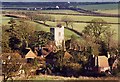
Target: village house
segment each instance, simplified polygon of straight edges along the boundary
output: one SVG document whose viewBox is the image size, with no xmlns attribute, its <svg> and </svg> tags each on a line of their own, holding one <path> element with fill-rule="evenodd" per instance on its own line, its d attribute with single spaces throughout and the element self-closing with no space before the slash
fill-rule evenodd
<svg viewBox="0 0 120 82">
<path fill-rule="evenodd" d="M 111 71 L 112 70 L 116 69 L 119 61 L 116 57 L 110 57 L 108 60 Z"/>
<path fill-rule="evenodd" d="M 57 58 L 54 56 L 57 54 L 52 52 L 50 53 L 45 57 L 46 59 L 46 63 L 50 64 L 54 66 L 56 64 Z M 65 51 L 63 55 L 63 59 L 65 60 L 69 60 L 69 59 L 73 58 L 71 54 L 66 51 Z"/>
<path fill-rule="evenodd" d="M 108 58 L 105 56 L 96 56 L 96 57 L 91 55 L 90 59 L 89 57 L 89 61 L 85 66 L 85 71 L 90 74 L 97 74 L 104 73 L 108 71 L 110 71 L 110 66 L 109 65 Z"/>
<path fill-rule="evenodd" d="M 61 71 L 58 68 L 56 68 L 56 65 L 57 65 L 57 60 L 59 59 L 55 56 L 57 54 L 52 52 L 48 54 L 45 58 L 46 61 L 46 65 L 51 65 L 53 67 L 51 68 L 52 69 L 52 72 L 54 72 L 57 73 Z M 74 57 L 69 53 L 67 51 L 64 51 L 64 53 L 63 53 L 63 62 L 64 60 L 67 61 L 67 63 L 69 63 L 70 59 Z M 68 61 L 67 60 L 68 60 Z"/>
<path fill-rule="evenodd" d="M 24 52 L 25 54 L 25 58 L 29 64 L 31 62 L 36 58 L 37 58 L 37 55 L 29 48 L 27 48 L 23 51 L 26 51 Z"/>
<path fill-rule="evenodd" d="M 46 45 L 42 47 L 40 46 L 35 47 L 32 49 L 37 56 L 40 57 L 46 57 L 49 53 L 57 51 L 56 50 L 56 46 L 54 41 L 49 41 Z"/>
<path fill-rule="evenodd" d="M 105 71 L 110 70 L 109 61 L 108 63 L 108 58 L 105 56 L 97 56 L 99 57 L 95 58 L 96 59 L 95 62 L 95 66 L 98 66 L 98 71 L 101 72 L 107 72 Z"/>
</svg>

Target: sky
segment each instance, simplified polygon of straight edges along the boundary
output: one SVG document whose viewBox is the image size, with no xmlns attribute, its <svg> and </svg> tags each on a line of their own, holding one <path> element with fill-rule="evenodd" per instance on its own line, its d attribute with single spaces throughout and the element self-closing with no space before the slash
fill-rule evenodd
<svg viewBox="0 0 120 82">
<path fill-rule="evenodd" d="M 2 2 L 116 2 L 120 1 L 120 0 L 0 0 Z"/>
</svg>

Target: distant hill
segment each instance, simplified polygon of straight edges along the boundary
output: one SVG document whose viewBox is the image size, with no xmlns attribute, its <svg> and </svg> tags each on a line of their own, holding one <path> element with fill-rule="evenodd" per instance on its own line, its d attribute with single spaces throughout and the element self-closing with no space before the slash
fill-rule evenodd
<svg viewBox="0 0 120 82">
<path fill-rule="evenodd" d="M 103 7 L 108 8 L 109 8 L 109 7 L 113 9 L 118 7 L 118 2 L 69 2 L 71 3 L 65 2 L 3 2 L 2 5 L 3 8 L 10 8 L 10 7 L 14 8 L 18 7 L 16 8 L 21 7 L 26 7 L 24 8 L 28 7 L 27 8 L 32 7 L 36 8 L 34 7 L 45 8 L 53 8 L 57 6 L 59 6 L 61 8 L 78 7 L 79 7 L 93 10 L 96 6 L 94 8 L 94 4 L 95 5 L 99 6 L 96 8 L 100 9 L 101 7 L 101 5 L 106 5 L 102 7 L 103 10 Z M 106 6 L 107 5 L 109 6 Z"/>
</svg>

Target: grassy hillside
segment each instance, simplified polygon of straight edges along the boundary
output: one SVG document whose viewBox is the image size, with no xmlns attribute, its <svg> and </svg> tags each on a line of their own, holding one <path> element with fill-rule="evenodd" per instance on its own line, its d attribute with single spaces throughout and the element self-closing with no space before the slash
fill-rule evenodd
<svg viewBox="0 0 120 82">
<path fill-rule="evenodd" d="M 48 15 L 55 17 L 55 20 L 61 20 L 64 16 L 68 16 L 67 17 L 72 19 L 74 21 L 86 21 L 90 21 L 95 18 L 101 18 L 109 23 L 116 23 L 120 22 L 118 21 L 120 18 L 114 17 L 105 17 L 91 16 L 85 16 L 71 15 L 61 15 L 49 14 L 45 14 Z M 78 14 L 78 12 L 70 10 L 42 10 L 38 12 L 45 12 L 50 13 L 48 12 L 57 13 L 71 13 Z M 81 32 L 84 28 L 85 26 L 89 24 L 90 23 L 76 23 L 74 22 L 73 25 L 73 29 L 79 31 L 77 32 Z M 47 27 L 44 25 L 29 21 L 30 23 L 34 23 L 32 24 L 36 27 L 36 31 L 37 30 L 49 31 L 49 27 Z M 65 30 L 65 39 L 71 38 L 70 37 L 72 34 L 77 36 L 76 33 L 70 31 L 66 29 Z M 111 14 L 111 12 L 116 13 L 117 13 L 117 10 L 100 10 L 97 12 L 102 12 L 106 13 L 106 12 Z M 45 23 L 51 26 L 56 26 L 59 22 L 55 21 L 57 22 L 46 21 L 48 22 Z M 9 22 L 10 17 L 3 17 L 2 22 L 2 24 L 7 24 L 8 20 Z M 118 24 L 111 24 L 111 28 L 114 29 L 115 29 L 116 33 L 118 33 Z M 61 22 L 64 26 L 66 26 L 64 22 Z M 118 34 L 116 34 L 116 40 L 118 38 Z M 70 26 L 69 26 L 70 28 L 72 27 Z M 99 4 L 98 6 L 100 6 Z M 26 12 L 28 12 L 27 10 Z M 107 12 L 108 11 L 110 12 Z"/>
<path fill-rule="evenodd" d="M 94 18 L 101 18 L 106 21 L 109 22 L 117 23 L 118 22 L 118 18 L 108 17 L 100 17 L 86 16 L 68 16 L 70 17 L 74 20 L 83 21 L 89 21 L 93 19 Z M 88 23 L 73 23 L 73 29 L 77 30 L 77 31 L 81 32 Z M 44 26 L 44 25 L 29 21 L 30 23 L 34 23 L 32 24 L 36 27 L 36 31 L 37 30 L 49 31 L 49 27 Z M 65 30 L 65 38 L 67 39 L 71 37 L 69 36 L 73 35 L 71 34 L 76 35 L 76 33 L 70 31 L 66 29 Z M 10 17 L 2 17 L 2 24 L 5 25 L 7 24 L 10 19 Z M 115 29 L 116 33 L 118 33 L 118 24 L 111 24 L 111 28 L 114 29 Z M 55 22 L 52 22 L 48 21 L 45 23 L 52 26 L 55 26 L 59 23 Z M 54 15 L 57 20 L 59 20 L 64 16 L 61 15 Z M 118 38 L 118 34 L 116 34 L 117 36 Z M 63 25 L 65 26 L 64 22 Z"/>
<path fill-rule="evenodd" d="M 119 11 L 118 9 L 114 9 L 112 10 L 99 10 L 95 12 L 97 12 L 110 14 L 119 14 L 118 10 Z"/>
<path fill-rule="evenodd" d="M 55 17 L 56 20 L 61 20 L 62 18 L 62 17 L 66 16 L 74 20 L 75 21 L 90 21 L 95 18 L 101 18 L 106 21 L 112 23 L 118 23 L 118 18 L 114 17 L 105 17 L 91 16 L 83 16 L 69 15 L 59 15 L 49 14 L 45 14 L 48 15 Z"/>
<path fill-rule="evenodd" d="M 32 23 L 33 26 L 35 26 L 37 31 L 41 31 L 40 30 L 48 32 L 50 31 L 50 27 L 48 27 L 44 25 L 36 23 L 31 21 L 27 21 L 27 22 Z M 71 35 L 79 36 L 77 34 L 67 29 L 65 29 L 65 39 L 70 39 Z M 2 23 L 3 25 L 7 25 L 11 17 L 5 17 L 5 16 L 0 19 L 2 19 Z M 53 26 L 57 26 L 55 24 L 51 24 Z"/>
<path fill-rule="evenodd" d="M 79 14 L 79 12 L 77 12 L 70 10 L 40 10 L 40 12 L 49 13 L 65 13 L 68 14 L 66 13 L 75 14 Z"/>
</svg>

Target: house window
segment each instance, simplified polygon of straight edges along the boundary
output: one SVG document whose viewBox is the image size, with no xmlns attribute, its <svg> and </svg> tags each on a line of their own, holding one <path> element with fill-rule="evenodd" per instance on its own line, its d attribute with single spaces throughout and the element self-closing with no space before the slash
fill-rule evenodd
<svg viewBox="0 0 120 82">
<path fill-rule="evenodd" d="M 27 58 L 27 63 L 31 63 L 32 64 L 34 60 L 31 58 Z"/>
</svg>

